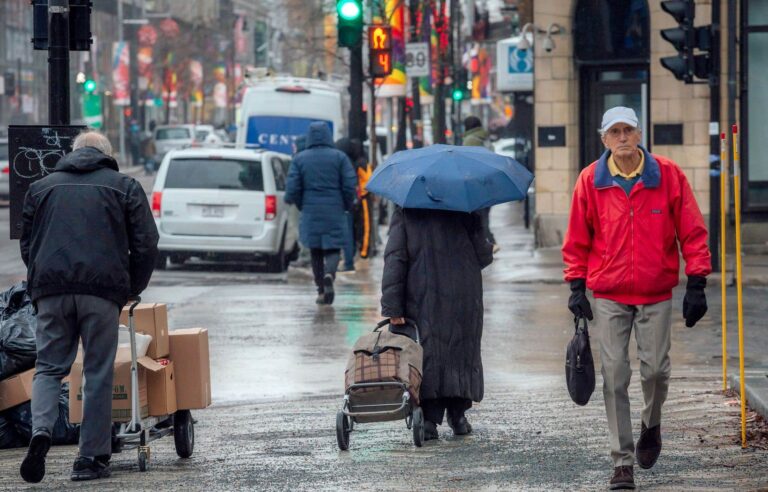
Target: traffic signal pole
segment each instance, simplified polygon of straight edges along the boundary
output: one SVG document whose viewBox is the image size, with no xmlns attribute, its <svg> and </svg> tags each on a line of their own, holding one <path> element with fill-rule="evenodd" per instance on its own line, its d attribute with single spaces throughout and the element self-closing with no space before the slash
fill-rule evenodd
<svg viewBox="0 0 768 492">
<path fill-rule="evenodd" d="M 348 134 L 350 139 L 358 139 L 362 143 L 365 139 L 365 125 L 363 109 L 363 64 L 362 43 L 359 43 L 355 46 L 349 48 L 350 52 L 350 79 L 349 92 L 350 96 L 349 123 Z"/>
<path fill-rule="evenodd" d="M 69 0 L 49 0 L 48 9 L 49 19 L 48 44 L 49 86 L 49 121 L 50 125 L 64 126 L 70 124 L 70 92 L 69 69 Z"/>
</svg>

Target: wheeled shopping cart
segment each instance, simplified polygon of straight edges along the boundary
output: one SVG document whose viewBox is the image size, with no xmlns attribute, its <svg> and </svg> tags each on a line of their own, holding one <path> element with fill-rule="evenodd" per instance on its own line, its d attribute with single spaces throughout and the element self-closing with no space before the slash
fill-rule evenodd
<svg viewBox="0 0 768 492">
<path fill-rule="evenodd" d="M 149 443 L 173 433 L 177 455 L 182 458 L 187 458 L 192 455 L 194 447 L 194 423 L 190 410 L 178 410 L 174 414 L 156 417 L 141 418 L 139 398 L 139 391 L 138 368 L 136 342 L 136 333 L 134 323 L 134 310 L 141 301 L 140 297 L 136 297 L 129 308 L 128 325 L 130 339 L 131 357 L 131 418 L 129 422 L 113 423 L 112 452 L 118 453 L 124 450 L 138 449 L 138 463 L 140 471 L 147 471 L 150 459 L 150 450 Z"/>
<path fill-rule="evenodd" d="M 418 326 L 411 320 L 406 320 L 408 328 L 412 328 L 415 335 L 415 339 L 405 333 L 405 327 L 398 326 L 386 331 L 380 330 L 389 323 L 389 319 L 379 322 L 373 332 L 360 338 L 355 345 L 352 356 L 347 367 L 346 388 L 342 406 L 336 417 L 336 433 L 338 446 L 342 450 L 348 450 L 350 435 L 356 424 L 363 423 L 389 421 L 404 419 L 408 429 L 413 431 L 413 443 L 420 448 L 424 441 L 424 416 L 417 400 L 422 376 L 422 361 L 423 357 Z"/>
</svg>

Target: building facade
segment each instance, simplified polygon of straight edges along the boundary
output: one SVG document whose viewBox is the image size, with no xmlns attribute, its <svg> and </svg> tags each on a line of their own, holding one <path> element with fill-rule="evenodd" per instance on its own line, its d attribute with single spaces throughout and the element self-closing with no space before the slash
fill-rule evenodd
<svg viewBox="0 0 768 492">
<path fill-rule="evenodd" d="M 562 33 L 551 36 L 555 48 L 547 50 L 541 33 L 535 46 L 535 95 L 536 239 L 539 246 L 558 246 L 563 242 L 573 187 L 580 171 L 599 157 L 603 150 L 598 131 L 602 114 L 608 108 L 619 105 L 631 107 L 638 113 L 643 132 L 643 145 L 652 152 L 670 157 L 685 171 L 705 218 L 710 215 L 710 176 L 710 162 L 718 160 L 717 134 L 729 128 L 729 118 L 742 126 L 742 164 L 744 188 L 744 239 L 758 248 L 764 248 L 768 239 L 767 210 L 768 159 L 759 151 L 750 151 L 749 142 L 765 132 L 762 120 L 768 108 L 766 92 L 768 81 L 768 3 L 760 0 L 732 0 L 738 7 L 739 31 L 744 31 L 741 56 L 736 67 L 740 81 L 739 94 L 743 108 L 741 122 L 736 111 L 728 112 L 728 43 L 730 34 L 727 29 L 728 14 L 734 15 L 727 0 L 719 1 L 722 29 L 720 85 L 721 118 L 710 125 L 710 87 L 706 84 L 685 84 L 660 64 L 660 58 L 677 54 L 672 45 L 661 38 L 660 30 L 677 26 L 675 20 L 661 9 L 661 0 L 536 0 L 533 4 L 534 23 L 541 29 L 553 32 L 560 26 Z M 711 24 L 713 0 L 697 0 L 695 25 Z M 748 18 L 746 8 L 752 9 Z"/>
</svg>

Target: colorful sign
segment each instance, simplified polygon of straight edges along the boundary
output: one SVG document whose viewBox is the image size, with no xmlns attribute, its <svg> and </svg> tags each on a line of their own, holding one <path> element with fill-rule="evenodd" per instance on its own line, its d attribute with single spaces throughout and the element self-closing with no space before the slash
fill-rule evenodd
<svg viewBox="0 0 768 492">
<path fill-rule="evenodd" d="M 533 36 L 527 35 L 528 39 L 532 47 L 526 50 L 522 50 L 517 47 L 521 37 L 517 36 L 508 39 L 502 40 L 497 43 L 497 80 L 496 89 L 501 92 L 514 91 L 533 91 L 533 67 L 534 63 L 533 54 Z"/>
<path fill-rule="evenodd" d="M 389 76 L 377 83 L 377 96 L 382 98 L 406 96 L 407 90 L 407 80 L 405 70 L 405 42 L 404 21 L 405 3 L 400 0 L 386 0 L 384 11 L 384 15 L 374 19 L 374 24 L 391 25 L 392 61 L 392 71 Z"/>
<path fill-rule="evenodd" d="M 113 47 L 112 80 L 113 84 L 114 104 L 118 106 L 128 106 L 130 103 L 129 64 L 130 60 L 128 46 L 126 42 L 114 42 Z"/>
</svg>

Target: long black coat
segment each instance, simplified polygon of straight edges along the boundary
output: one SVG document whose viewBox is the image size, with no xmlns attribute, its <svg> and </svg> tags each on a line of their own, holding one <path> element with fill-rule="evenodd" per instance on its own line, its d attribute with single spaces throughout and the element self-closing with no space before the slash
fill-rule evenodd
<svg viewBox="0 0 768 492">
<path fill-rule="evenodd" d="M 398 208 L 393 216 L 385 253 L 385 264 L 382 282 L 382 315 L 389 318 L 406 317 L 414 319 L 420 328 L 424 353 L 423 379 L 421 389 L 421 400 L 447 397 L 459 397 L 481 402 L 484 392 L 481 344 L 484 308 L 481 270 L 492 262 L 492 245 L 485 239 L 478 214 L 428 210 Z"/>
</svg>

